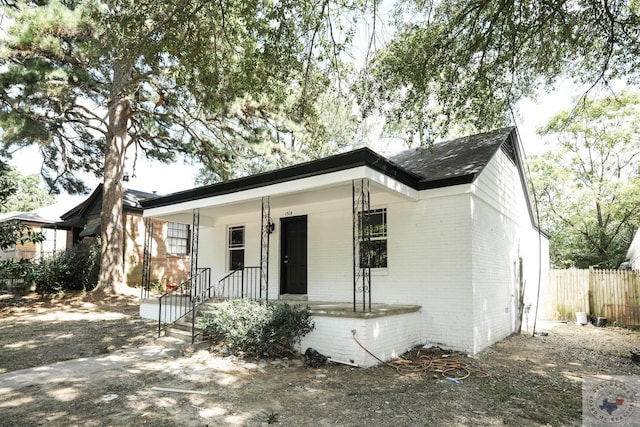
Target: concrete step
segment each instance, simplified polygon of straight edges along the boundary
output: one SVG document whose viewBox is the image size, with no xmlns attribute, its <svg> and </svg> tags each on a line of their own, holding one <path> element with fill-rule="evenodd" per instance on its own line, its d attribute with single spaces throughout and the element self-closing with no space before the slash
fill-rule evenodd
<svg viewBox="0 0 640 427">
<path fill-rule="evenodd" d="M 291 301 L 308 301 L 308 296 L 305 294 L 281 294 L 278 300 Z"/>
<path fill-rule="evenodd" d="M 171 337 L 183 340 L 184 341 L 189 343 L 191 342 L 192 332 L 189 330 L 185 330 L 177 328 L 175 328 L 173 326 L 165 328 L 165 336 Z"/>
<path fill-rule="evenodd" d="M 159 346 L 172 349 L 178 350 L 182 352 L 187 348 L 188 342 L 181 339 L 169 336 L 162 336 L 164 337 L 159 337 L 154 340 L 154 343 Z"/>
<path fill-rule="evenodd" d="M 204 313 L 208 313 L 214 311 L 218 302 L 206 302 L 199 306 L 197 310 L 198 315 L 196 318 Z M 184 321 L 189 323 L 191 322 L 193 313 L 189 313 L 184 317 Z"/>
<path fill-rule="evenodd" d="M 198 308 L 198 312 L 210 312 L 215 310 L 220 303 L 220 301 L 208 301 L 204 303 Z"/>
<path fill-rule="evenodd" d="M 171 324 L 170 328 L 179 329 L 184 331 L 188 331 L 190 333 L 192 329 L 192 325 L 191 320 L 181 320 Z"/>
</svg>

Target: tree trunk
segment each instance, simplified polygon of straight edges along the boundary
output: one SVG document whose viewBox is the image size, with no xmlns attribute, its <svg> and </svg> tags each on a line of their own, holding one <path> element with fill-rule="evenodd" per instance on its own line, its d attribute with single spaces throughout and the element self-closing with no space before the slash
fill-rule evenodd
<svg viewBox="0 0 640 427">
<path fill-rule="evenodd" d="M 103 192 L 102 197 L 101 228 L 101 266 L 99 279 L 96 291 L 111 294 L 131 293 L 124 279 L 124 248 L 123 191 L 123 180 L 126 150 L 128 141 L 127 127 L 130 111 L 130 102 L 124 95 L 124 88 L 129 81 L 131 67 L 121 62 L 114 67 L 114 78 L 112 91 L 114 95 L 108 107 L 108 127 L 105 152 Z"/>
</svg>

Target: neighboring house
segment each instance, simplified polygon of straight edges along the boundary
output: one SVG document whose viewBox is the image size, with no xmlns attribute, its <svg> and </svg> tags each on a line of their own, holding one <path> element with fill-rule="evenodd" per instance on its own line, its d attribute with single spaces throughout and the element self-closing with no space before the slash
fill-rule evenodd
<svg viewBox="0 0 640 427">
<path fill-rule="evenodd" d="M 141 202 L 159 197 L 155 194 L 125 188 L 123 196 L 124 256 L 124 269 L 126 282 L 131 286 L 140 286 L 143 281 L 143 268 L 145 241 L 145 230 L 148 225 L 152 231 L 153 245 L 149 260 L 150 281 L 164 286 L 181 282 L 188 278 L 190 261 L 189 254 L 189 226 L 160 220 L 146 224 L 142 216 Z M 62 221 L 57 223 L 57 227 L 69 230 L 68 237 L 68 247 L 75 246 L 82 238 L 93 238 L 101 235 L 100 215 L 102 207 L 102 193 L 103 187 L 101 183 L 87 199 L 61 216 Z"/>
<path fill-rule="evenodd" d="M 619 267 L 625 269 L 640 270 L 640 229 L 636 231 L 636 232 L 627 252 L 626 257 L 628 261 L 625 262 Z"/>
<path fill-rule="evenodd" d="M 378 363 L 357 344 L 356 339 L 373 353 L 387 361 L 416 345 L 429 343 L 473 354 L 517 331 L 519 314 L 528 307 L 535 311 L 537 289 L 549 268 L 548 237 L 539 231 L 531 207 L 516 128 L 507 128 L 436 144 L 433 149 L 408 150 L 388 159 L 366 148 L 278 170 L 142 201 L 144 217 L 192 225 L 194 253 L 191 272 L 209 268 L 213 280 L 212 289 L 194 299 L 245 297 L 308 303 L 314 312 L 315 330 L 302 340 L 301 351 L 311 346 L 330 358 L 366 366 Z M 153 300 L 141 301 L 142 317 L 159 317 Z M 226 277 L 244 273 L 240 289 Z M 252 285 L 247 278 L 254 273 L 257 278 Z"/>
<path fill-rule="evenodd" d="M 61 219 L 54 213 L 56 204 L 29 212 L 11 212 L 0 215 L 0 222 L 4 222 L 17 220 L 26 225 L 33 231 L 43 233 L 45 240 L 41 242 L 37 243 L 30 242 L 18 243 L 12 247 L 5 250 L 0 250 L 0 260 L 12 258 L 18 260 L 24 259 L 35 260 L 43 258 L 51 255 L 55 252 L 66 249 L 66 231 L 62 230 L 56 229 L 54 224 Z"/>
</svg>

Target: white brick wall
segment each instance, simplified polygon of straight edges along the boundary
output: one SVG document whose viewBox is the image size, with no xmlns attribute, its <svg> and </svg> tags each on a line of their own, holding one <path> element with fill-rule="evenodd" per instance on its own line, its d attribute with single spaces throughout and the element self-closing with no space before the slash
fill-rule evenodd
<svg viewBox="0 0 640 427">
<path fill-rule="evenodd" d="M 308 223 L 308 296 L 310 300 L 323 301 L 352 301 L 352 273 L 353 269 L 352 252 L 351 199 L 346 198 L 333 202 L 307 206 L 309 210 Z M 296 207 L 297 211 L 304 207 Z"/>
<path fill-rule="evenodd" d="M 373 287 L 374 301 L 422 305 L 422 340 L 445 344 L 450 348 L 465 349 L 471 341 L 471 299 L 469 290 L 470 276 L 470 240 L 469 195 L 461 194 L 422 200 L 418 202 L 405 202 L 388 205 L 389 237 L 389 266 L 387 275 L 373 277 Z"/>
<path fill-rule="evenodd" d="M 537 237 L 531 227 L 515 165 L 500 151 L 474 184 L 422 191 L 418 202 L 374 188 L 371 195 L 372 208 L 386 208 L 388 220 L 388 269 L 374 272 L 372 279 L 372 302 L 421 305 L 420 312 L 397 319 L 386 317 L 371 324 L 359 319 L 317 317 L 316 330 L 306 338 L 302 350 L 309 346 L 338 359 L 369 365 L 367 359 L 359 359 L 360 350 L 352 339 L 351 330 L 355 329 L 358 337 L 366 340 L 371 349 L 386 358 L 415 344 L 429 341 L 452 349 L 475 352 L 511 333 L 514 323 L 515 263 L 520 255 L 524 257 L 528 299 L 534 289 L 533 282 L 537 282 Z M 279 298 L 280 219 L 289 216 L 308 215 L 308 299 L 314 301 L 351 301 L 353 293 L 352 270 L 352 205 L 350 187 L 345 186 L 271 198 L 271 216 L 277 226 L 270 243 L 270 299 Z M 246 225 L 245 265 L 259 265 L 260 249 L 260 202 L 256 201 L 236 208 L 243 214 L 231 215 L 235 208 L 225 208 L 218 217 L 201 218 L 199 267 L 212 267 L 212 280 L 217 280 L 227 273 L 227 226 Z"/>
<path fill-rule="evenodd" d="M 473 238 L 472 248 L 473 268 L 472 289 L 473 297 L 474 339 L 472 351 L 476 352 L 496 341 L 505 337 L 514 331 L 516 287 L 517 283 L 516 273 L 518 259 L 516 225 L 510 220 L 504 216 L 498 215 L 494 208 L 479 198 L 474 198 L 473 209 L 473 220 L 475 224 L 472 234 Z"/>
<path fill-rule="evenodd" d="M 315 328 L 310 334 L 303 338 L 298 350 L 303 354 L 310 347 L 315 349 L 324 355 L 338 361 L 353 363 L 364 367 L 373 366 L 380 363 L 359 346 L 353 338 L 352 330 L 356 331 L 355 336 L 366 349 L 382 360 L 386 361 L 394 359 L 413 347 L 420 342 L 420 312 L 388 316 L 374 318 L 359 318 L 314 316 Z"/>
<path fill-rule="evenodd" d="M 159 316 L 161 316 L 163 322 L 172 322 L 182 316 L 187 310 L 184 306 L 174 305 L 163 305 L 162 311 L 160 314 L 158 300 L 157 298 L 141 300 L 139 313 L 140 317 L 145 319 L 158 320 Z"/>
<path fill-rule="evenodd" d="M 532 304 L 530 319 L 533 320 L 539 276 L 546 278 L 549 263 L 547 238 L 542 238 L 542 252 L 538 250 L 539 246 L 538 233 L 532 226 L 521 182 L 516 166 L 503 152 L 499 151 L 482 173 L 473 186 L 472 215 L 473 221 L 473 239 L 472 243 L 474 340 L 473 351 L 478 351 L 516 331 L 517 303 L 519 288 L 518 273 L 520 257 L 523 262 L 523 276 L 525 284 L 525 305 Z M 542 263 L 542 276 L 539 275 L 538 264 Z"/>
</svg>

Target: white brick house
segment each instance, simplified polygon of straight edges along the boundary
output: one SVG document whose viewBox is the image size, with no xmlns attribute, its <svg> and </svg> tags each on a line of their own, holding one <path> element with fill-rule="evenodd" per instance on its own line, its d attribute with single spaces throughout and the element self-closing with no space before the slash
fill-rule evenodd
<svg viewBox="0 0 640 427">
<path fill-rule="evenodd" d="M 365 148 L 304 164 L 174 194 L 143 202 L 144 216 L 192 225 L 194 249 L 192 268 L 209 268 L 214 282 L 240 265 L 261 267 L 260 298 L 304 300 L 314 305 L 316 328 L 302 343 L 301 350 L 309 346 L 332 358 L 367 366 L 377 363 L 354 341 L 354 335 L 365 347 L 383 359 L 393 358 L 415 345 L 431 342 L 448 348 L 475 353 L 518 330 L 518 311 L 530 307 L 533 314 L 540 277 L 546 278 L 549 262 L 547 237 L 538 231 L 525 181 L 517 133 L 513 127 L 436 144 L 433 150 L 409 150 L 387 159 Z M 359 227 L 363 217 L 369 225 Z"/>
<path fill-rule="evenodd" d="M 627 251 L 626 257 L 628 261 L 627 267 L 634 270 L 640 270 L 640 229 L 635 233 L 632 241 Z"/>
</svg>

